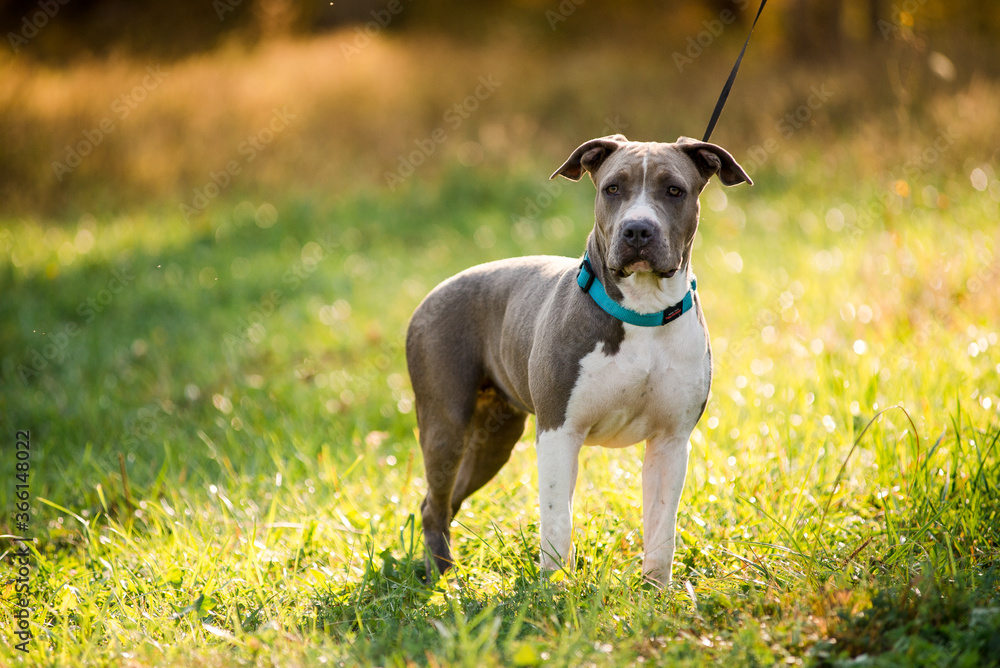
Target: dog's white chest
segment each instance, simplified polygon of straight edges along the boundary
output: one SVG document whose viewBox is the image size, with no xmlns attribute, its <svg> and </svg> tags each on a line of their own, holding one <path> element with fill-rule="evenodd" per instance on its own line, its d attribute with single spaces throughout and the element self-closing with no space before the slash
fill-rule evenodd
<svg viewBox="0 0 1000 668">
<path fill-rule="evenodd" d="M 606 354 L 602 343 L 580 360 L 580 372 L 569 399 L 564 427 L 584 436 L 584 444 L 623 447 L 651 438 L 693 428 L 708 394 L 710 375 L 706 337 L 695 313 L 691 312 L 664 328 L 645 328 L 626 325 L 626 336 L 614 356 Z"/>
</svg>

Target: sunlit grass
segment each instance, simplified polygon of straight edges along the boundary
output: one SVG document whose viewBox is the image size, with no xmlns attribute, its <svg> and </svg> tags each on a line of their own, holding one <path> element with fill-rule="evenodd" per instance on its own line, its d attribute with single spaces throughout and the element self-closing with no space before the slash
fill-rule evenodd
<svg viewBox="0 0 1000 668">
<path fill-rule="evenodd" d="M 1000 387 L 997 324 L 996 198 L 960 173 L 912 181 L 907 197 L 892 185 L 825 178 L 821 164 L 802 158 L 793 178 L 767 171 L 756 189 L 708 188 L 694 263 L 716 354 L 713 394 L 696 432 L 681 513 L 675 589 L 660 592 L 641 582 L 641 449 L 584 451 L 575 506 L 577 569 L 548 581 L 539 581 L 535 466 L 531 427 L 507 468 L 463 508 L 452 531 L 459 567 L 435 587 L 424 587 L 418 507 L 425 486 L 401 344 L 411 309 L 436 282 L 476 262 L 529 253 L 579 254 L 592 217 L 590 184 L 566 185 L 551 206 L 523 220 L 512 219 L 545 188 L 546 171 L 524 168 L 501 180 L 485 168 L 448 171 L 435 189 L 413 182 L 394 194 L 371 191 L 348 198 L 220 199 L 195 224 L 155 207 L 122 217 L 10 221 L 2 267 L 3 422 L 7 431 L 32 430 L 32 533 L 37 539 L 29 661 L 41 665 L 120 664 L 432 664 L 703 664 L 768 665 L 845 659 L 866 652 L 904 660 L 913 646 L 946 659 L 983 657 L 997 629 L 995 568 Z M 134 277 L 90 318 L 79 312 L 124 265 Z M 4 662 L 20 658 L 8 641 L 0 652 Z M 78 333 L 49 348 L 70 323 Z M 2 508 L 11 508 L 11 487 L 2 486 Z M 4 579 L 3 599 L 13 601 L 12 581 Z M 10 630 L 12 603 L 0 613 Z"/>
</svg>

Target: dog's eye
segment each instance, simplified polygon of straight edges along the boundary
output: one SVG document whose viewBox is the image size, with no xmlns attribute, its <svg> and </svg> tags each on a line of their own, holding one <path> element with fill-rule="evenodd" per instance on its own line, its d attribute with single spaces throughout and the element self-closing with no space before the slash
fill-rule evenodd
<svg viewBox="0 0 1000 668">
<path fill-rule="evenodd" d="M 684 194 L 684 191 L 680 188 L 676 186 L 671 186 L 667 189 L 667 193 L 672 197 L 679 197 Z"/>
<path fill-rule="evenodd" d="M 619 193 L 620 189 L 618 185 L 613 184 L 605 187 L 604 192 L 608 195 L 616 195 Z"/>
</svg>

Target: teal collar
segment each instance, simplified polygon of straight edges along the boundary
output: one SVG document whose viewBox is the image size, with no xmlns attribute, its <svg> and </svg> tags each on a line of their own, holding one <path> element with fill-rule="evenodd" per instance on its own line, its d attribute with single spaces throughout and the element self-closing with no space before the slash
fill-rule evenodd
<svg viewBox="0 0 1000 668">
<path fill-rule="evenodd" d="M 648 314 L 639 313 L 623 306 L 608 296 L 603 285 L 596 275 L 589 261 L 586 252 L 577 277 L 577 283 L 582 290 L 587 293 L 601 309 L 613 317 L 623 322 L 638 326 L 653 327 L 664 325 L 678 318 L 693 307 L 693 297 L 697 287 L 696 279 L 692 276 L 690 288 L 681 301 L 659 312 Z"/>
</svg>

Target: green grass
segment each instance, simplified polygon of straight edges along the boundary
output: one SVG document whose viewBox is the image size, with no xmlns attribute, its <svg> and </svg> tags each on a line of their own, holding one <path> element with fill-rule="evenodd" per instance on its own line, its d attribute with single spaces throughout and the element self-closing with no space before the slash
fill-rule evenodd
<svg viewBox="0 0 1000 668">
<path fill-rule="evenodd" d="M 548 580 L 540 578 L 532 427 L 499 477 L 464 506 L 452 534 L 460 566 L 434 587 L 423 586 L 421 528 L 413 516 L 425 489 L 402 347 L 407 318 L 422 296 L 440 280 L 474 263 L 533 252 L 579 255 L 592 218 L 592 186 L 565 184 L 554 203 L 528 219 L 515 218 L 548 187 L 542 165 L 511 173 L 456 168 L 434 185 L 414 177 L 399 191 L 266 202 L 259 196 L 221 201 L 191 224 L 173 207 L 149 207 L 121 217 L 6 221 L 0 236 L 0 348 L 2 352 L 0 534 L 14 534 L 14 431 L 31 431 L 32 640 L 25 656 L 14 649 L 14 555 L 4 540 L 0 662 L 39 665 L 632 665 L 990 665 L 1000 654 L 1000 494 L 1000 463 L 997 202 L 958 172 L 926 173 L 903 189 L 892 182 L 832 180 L 819 157 L 806 155 L 794 174 L 758 173 L 756 188 L 707 189 L 694 262 L 715 351 L 714 392 L 696 434 L 680 515 L 675 587 L 663 592 L 641 582 L 640 448 L 584 451 L 575 507 L 577 568 Z"/>
</svg>

